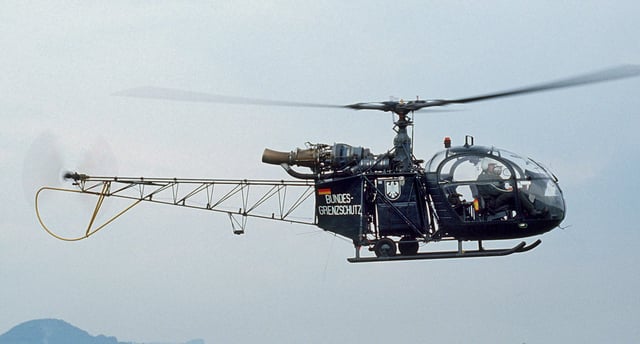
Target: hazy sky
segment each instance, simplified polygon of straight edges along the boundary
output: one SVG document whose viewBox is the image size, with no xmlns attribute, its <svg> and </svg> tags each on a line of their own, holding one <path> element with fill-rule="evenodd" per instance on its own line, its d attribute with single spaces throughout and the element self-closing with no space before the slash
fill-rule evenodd
<svg viewBox="0 0 640 344">
<path fill-rule="evenodd" d="M 312 1 L 109 1 L 3 1 L 0 5 L 0 91 L 0 159 L 3 199 L 0 209 L 0 333 L 33 318 L 61 318 L 94 334 L 114 335 L 123 341 L 180 341 L 201 337 L 208 343 L 442 342 L 446 343 L 640 342 L 640 309 L 638 201 L 640 78 L 455 107 L 459 111 L 416 114 L 415 154 L 426 160 L 441 148 L 442 137 L 451 136 L 457 145 L 470 133 L 478 144 L 494 145 L 527 155 L 551 167 L 559 178 L 569 209 L 563 227 L 541 236 L 542 246 L 526 254 L 497 258 L 351 265 L 345 260 L 354 254 L 350 243 L 311 227 L 250 220 L 246 236 L 233 236 L 227 216 L 152 204 L 140 206 L 89 240 L 69 244 L 53 239 L 40 228 L 33 209 L 33 190 L 43 183 L 57 183 L 59 168 L 47 142 L 57 142 L 64 167 L 91 174 L 165 177 L 242 178 L 288 178 L 282 169 L 259 162 L 264 147 L 286 151 L 310 142 L 343 142 L 384 153 L 392 144 L 391 117 L 385 113 L 203 104 L 114 97 L 113 92 L 144 85 L 262 98 L 344 104 L 400 98 L 450 98 L 470 96 L 565 77 L 621 64 L 640 64 L 640 4 L 636 1 L 468 1 Z M 72 200 L 57 203 L 63 225 L 73 217 L 87 218 L 89 207 Z"/>
</svg>

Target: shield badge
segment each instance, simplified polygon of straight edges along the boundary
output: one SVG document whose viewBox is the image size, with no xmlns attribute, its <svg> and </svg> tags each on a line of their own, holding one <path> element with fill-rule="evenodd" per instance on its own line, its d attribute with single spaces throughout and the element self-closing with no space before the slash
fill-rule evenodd
<svg viewBox="0 0 640 344">
<path fill-rule="evenodd" d="M 385 191 L 386 197 L 390 200 L 396 200 L 400 197 L 401 193 L 400 181 L 396 180 L 388 180 L 386 181 L 385 182 Z"/>
</svg>

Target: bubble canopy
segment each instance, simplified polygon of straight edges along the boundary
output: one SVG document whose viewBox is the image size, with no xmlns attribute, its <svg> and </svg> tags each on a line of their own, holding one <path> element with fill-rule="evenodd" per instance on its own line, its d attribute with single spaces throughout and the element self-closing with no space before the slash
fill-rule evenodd
<svg viewBox="0 0 640 344">
<path fill-rule="evenodd" d="M 428 174 L 435 175 L 440 188 L 454 209 L 458 203 L 465 204 L 476 202 L 475 211 L 484 213 L 483 221 L 497 221 L 531 219 L 546 219 L 563 220 L 565 212 L 564 200 L 556 177 L 545 167 L 536 161 L 496 147 L 465 145 L 465 146 L 449 148 L 437 153 L 427 163 L 425 167 Z M 467 212 L 460 211 L 459 215 L 462 220 L 479 219 L 478 216 L 469 217 Z"/>
<path fill-rule="evenodd" d="M 483 158 L 487 157 L 505 161 L 517 171 L 521 172 L 527 170 L 534 172 L 539 175 L 542 174 L 549 178 L 556 179 L 550 171 L 542 165 L 535 161 L 529 158 L 525 158 L 515 153 L 502 149 L 494 147 L 476 146 L 461 146 L 447 149 L 437 153 L 427 162 L 426 168 L 428 172 L 436 172 L 444 160 L 449 160 L 453 158 L 464 156 L 475 156 L 479 158 Z"/>
</svg>

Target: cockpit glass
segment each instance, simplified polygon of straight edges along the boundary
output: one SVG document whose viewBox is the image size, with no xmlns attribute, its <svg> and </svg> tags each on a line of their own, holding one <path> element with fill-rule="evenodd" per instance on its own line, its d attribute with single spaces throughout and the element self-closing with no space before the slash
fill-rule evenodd
<svg viewBox="0 0 640 344">
<path fill-rule="evenodd" d="M 551 178 L 552 176 L 539 164 L 532 160 L 533 159 L 524 158 L 514 153 L 504 150 L 500 150 L 500 157 L 509 161 L 518 175 L 516 178 Z"/>
<path fill-rule="evenodd" d="M 537 162 L 505 150 L 475 146 L 470 148 L 453 148 L 438 153 L 426 164 L 427 171 L 437 173 L 437 179 L 448 200 L 462 218 L 469 221 L 516 219 L 517 218 L 564 218 L 564 202 L 556 178 Z"/>
<path fill-rule="evenodd" d="M 549 178 L 555 179 L 549 171 L 538 163 L 528 158 L 524 158 L 519 155 L 506 150 L 490 147 L 492 148 L 478 149 L 472 151 L 464 150 L 446 150 L 438 153 L 427 163 L 426 168 L 428 172 L 436 172 L 443 161 L 453 156 L 465 156 L 469 163 L 476 164 L 479 162 L 481 156 L 489 154 L 496 157 L 496 160 L 501 160 L 505 162 L 499 164 L 502 169 L 502 178 L 511 178 L 510 174 L 513 170 L 516 179 Z M 445 164 L 452 164 L 448 167 L 443 167 L 443 173 L 448 174 L 447 170 L 452 168 L 455 161 L 450 160 Z M 457 173 L 464 173 L 465 169 L 465 165 L 460 165 L 455 167 L 463 169 Z M 511 166 L 511 169 L 506 167 L 505 163 Z"/>
<path fill-rule="evenodd" d="M 448 151 L 442 151 L 434 155 L 429 161 L 426 166 L 426 170 L 429 172 L 436 172 L 437 169 L 440 164 L 444 159 L 446 156 L 446 152 Z"/>
</svg>

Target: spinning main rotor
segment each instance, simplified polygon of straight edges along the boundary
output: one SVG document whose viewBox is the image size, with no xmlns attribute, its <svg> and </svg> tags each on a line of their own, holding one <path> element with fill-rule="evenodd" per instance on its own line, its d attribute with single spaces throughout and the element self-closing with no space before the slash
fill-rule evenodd
<svg viewBox="0 0 640 344">
<path fill-rule="evenodd" d="M 252 105 L 323 108 L 341 108 L 359 110 L 375 110 L 394 113 L 403 118 L 406 114 L 426 108 L 444 106 L 454 104 L 462 104 L 499 98 L 571 87 L 621 79 L 640 75 L 640 65 L 624 65 L 576 76 L 538 84 L 476 96 L 454 99 L 438 99 L 401 101 L 364 102 L 345 105 L 275 100 L 221 95 L 208 93 L 187 91 L 169 88 L 151 87 L 138 87 L 114 93 L 114 95 L 130 97 L 160 99 L 181 101 Z"/>
</svg>

